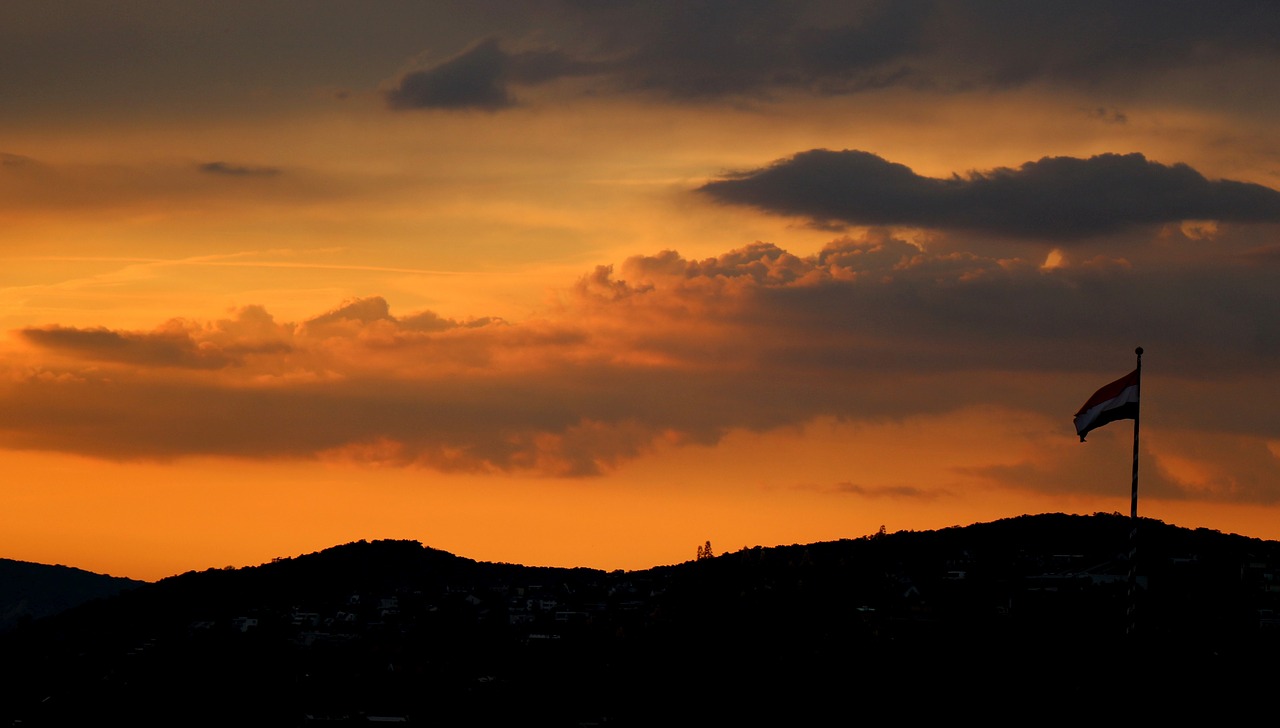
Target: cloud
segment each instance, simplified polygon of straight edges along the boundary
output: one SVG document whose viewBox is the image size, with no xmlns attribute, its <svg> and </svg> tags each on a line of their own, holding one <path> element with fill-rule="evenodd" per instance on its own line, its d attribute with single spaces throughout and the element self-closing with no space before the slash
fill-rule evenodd
<svg viewBox="0 0 1280 728">
<path fill-rule="evenodd" d="M 800 256 L 763 242 L 700 260 L 665 251 L 599 267 L 564 292 L 559 306 L 521 323 L 483 317 L 461 322 L 426 311 L 397 316 L 383 297 L 356 299 L 295 324 L 277 322 L 259 306 L 210 323 L 172 321 L 150 332 L 52 327 L 24 329 L 20 336 L 43 352 L 39 365 L 10 365 L 0 380 L 0 440 L 5 446 L 63 450 L 113 458 L 164 458 L 203 454 L 249 457 L 331 458 L 459 471 L 590 477 L 661 447 L 715 443 L 732 431 L 770 431 L 825 418 L 878 424 L 990 405 L 1060 421 L 1063 443 L 1074 443 L 1069 418 L 1086 395 L 1127 368 L 1134 345 L 1147 347 L 1150 390 L 1167 426 L 1280 440 L 1271 405 L 1255 391 L 1272 389 L 1280 357 L 1280 296 L 1274 289 L 1274 263 L 1249 273 L 1239 259 L 1192 266 L 1097 261 L 1046 270 L 1033 261 L 928 252 L 883 230 L 833 241 L 816 254 Z M 983 477 L 1009 480 L 1014 475 L 992 471 Z"/>
<path fill-rule="evenodd" d="M 136 334 L 115 332 L 103 329 L 84 329 L 52 327 L 26 329 L 20 333 L 30 342 L 49 349 L 69 352 L 86 359 L 153 366 L 170 366 L 204 368 L 220 368 L 229 364 L 231 360 L 219 351 L 203 350 L 187 335 L 181 332 Z"/>
<path fill-rule="evenodd" d="M 583 287 L 600 305 L 614 308 L 662 307 L 670 318 L 713 319 L 722 324 L 733 358 L 776 372 L 805 368 L 824 376 L 839 371 L 874 376 L 877 371 L 930 372 L 1010 367 L 1026 371 L 1080 371 L 1107 349 L 1129 351 L 1138 343 L 1169 357 L 1164 365 L 1183 375 L 1266 371 L 1280 352 L 1280 332 L 1267 322 L 1280 312 L 1280 296 L 1266 281 L 1275 273 L 1272 263 L 1255 267 L 1203 257 L 1190 262 L 1151 259 L 1138 262 L 1101 259 L 1044 270 L 1036 261 L 987 257 L 970 253 L 932 253 L 882 230 L 831 242 L 815 255 L 800 257 L 763 242 L 707 260 L 685 260 L 671 255 L 643 256 L 625 261 L 618 274 Z"/>
<path fill-rule="evenodd" d="M 230 340 L 222 334 L 230 332 L 229 321 L 205 333 L 193 324 L 175 320 L 152 332 L 119 332 L 101 328 L 79 328 L 55 326 L 22 329 L 17 333 L 26 341 L 39 347 L 92 362 L 104 362 L 156 368 L 216 369 L 242 364 L 247 356 L 255 354 L 279 354 L 288 351 L 288 344 L 276 337 L 255 340 L 243 334 L 249 330 L 245 324 L 257 316 L 269 316 L 256 307 L 242 313 L 237 328 L 241 333 Z"/>
<path fill-rule="evenodd" d="M 863 4 L 854 11 L 830 16 L 828 8 L 793 3 L 700 1 L 683 3 L 624 4 L 581 9 L 584 24 L 595 30 L 593 54 L 611 58 L 609 82 L 618 89 L 661 92 L 675 98 L 694 99 L 765 94 L 790 87 L 824 93 L 836 93 L 886 85 L 906 75 L 902 63 L 919 49 L 924 17 L 917 2 Z"/>
<path fill-rule="evenodd" d="M 348 181 L 311 173 L 289 173 L 278 167 L 219 161 L 173 164 L 136 160 L 119 163 L 72 163 L 50 162 L 14 154 L 0 155 L 0 211 L 14 211 L 24 217 L 35 211 L 49 211 L 60 219 L 72 217 L 79 211 L 87 211 L 95 227 L 101 227 L 102 210 L 147 209 L 174 216 L 197 210 L 207 210 L 208 203 L 235 200 L 264 205 L 302 203 L 310 209 L 318 200 L 327 201 L 351 196 L 355 187 Z M 228 180 L 273 180 L 270 185 L 247 184 L 228 184 Z"/>
<path fill-rule="evenodd" d="M 693 2 L 623 3 L 592 5 L 569 2 L 554 16 L 564 24 L 549 30 L 566 36 L 566 48 L 521 41 L 522 50 L 510 52 L 497 36 L 480 39 L 458 55 L 430 67 L 402 75 L 384 95 L 390 109 L 467 109 L 495 111 L 517 105 L 511 86 L 540 84 L 566 78 L 592 76 L 598 80 L 588 93 L 651 92 L 686 100 L 764 94 L 776 89 L 799 87 L 825 94 L 890 85 L 905 74 L 897 63 L 916 47 L 922 19 L 915 14 L 918 3 L 907 2 L 864 6 L 855 18 L 843 18 L 834 26 L 802 4 L 782 4 L 756 1 L 728 3 L 702 0 Z"/>
<path fill-rule="evenodd" d="M 0 168 L 6 168 L 13 169 L 25 167 L 29 167 L 36 164 L 35 160 L 21 155 L 0 152 Z"/>
<path fill-rule="evenodd" d="M 691 0 L 646 3 L 549 3 L 554 12 L 535 13 L 537 32 L 522 36 L 523 53 L 506 52 L 498 36 L 489 36 L 448 61 L 402 76 L 386 98 L 392 108 L 503 109 L 516 104 L 510 85 L 585 75 L 596 77 L 587 94 L 645 92 L 679 100 L 703 101 L 728 98 L 768 98 L 792 92 L 820 95 L 843 95 L 893 87 L 946 92 L 1018 87 L 1036 83 L 1122 89 L 1153 82 L 1182 70 L 1198 70 L 1243 57 L 1275 58 L 1280 22 L 1265 6 L 1241 0 L 1211 7 L 1191 2 L 1168 3 L 1157 17 L 1141 2 L 1087 2 L 1058 7 L 1004 0 L 956 5 L 919 0 L 849 3 Z M 560 37 L 561 45 L 531 45 L 530 37 Z M 1109 110 L 1102 119 L 1121 123 L 1125 117 Z"/>
<path fill-rule="evenodd" d="M 933 500 L 944 494 L 938 491 L 912 486 L 897 485 L 889 486 L 868 486 L 847 482 L 835 484 L 832 489 L 837 492 L 867 498 L 888 498 L 918 500 Z"/>
<path fill-rule="evenodd" d="M 318 10 L 313 3 L 283 0 L 267 13 L 243 3 L 224 3 L 196 17 L 175 7 L 122 17 L 84 0 L 73 0 L 60 13 L 37 7 L 11 12 L 0 29 L 0 93 L 18 109 L 57 109 L 73 98 L 101 109 L 181 104 L 192 109 L 279 103 L 288 94 L 245 94 L 249 84 L 261 89 L 354 87 L 424 47 L 467 48 L 455 57 L 399 77 L 386 98 L 393 108 L 502 110 L 517 102 L 513 86 L 590 73 L 598 78 L 583 93 L 640 92 L 684 100 L 858 93 L 887 86 L 948 92 L 1016 87 L 1040 83 L 1124 92 L 1140 86 L 1169 94 L 1230 97 L 1230 90 L 1211 85 L 1169 83 L 1170 74 L 1214 72 L 1221 79 L 1236 59 L 1275 60 L 1280 21 L 1266 2 L 1224 0 L 1211 4 L 1180 0 L 1162 3 L 1158 14 L 1140 0 L 1089 0 L 1067 4 L 991 0 L 946 4 L 929 0 L 861 1 L 669 0 L 600 3 L 575 0 L 513 0 L 503 3 L 405 3 L 373 13 L 340 4 Z"/>
<path fill-rule="evenodd" d="M 236 177 L 273 177 L 281 174 L 282 170 L 275 167 L 238 165 L 220 161 L 199 164 L 199 170 L 204 173 Z"/>
<path fill-rule="evenodd" d="M 510 88 L 514 84 L 532 85 L 589 72 L 591 65 L 572 60 L 555 49 L 534 49 L 517 52 L 506 52 L 497 38 L 489 38 L 476 43 L 460 54 L 426 69 L 403 74 L 384 95 L 389 108 L 396 110 L 429 109 L 496 111 L 516 105 L 517 101 Z"/>
<path fill-rule="evenodd" d="M 505 68 L 509 59 L 494 38 L 475 45 L 461 54 L 426 70 L 409 73 L 400 78 L 397 85 L 386 93 L 386 100 L 391 109 L 471 109 L 494 110 L 505 108 L 514 104 L 514 100 L 505 87 Z"/>
<path fill-rule="evenodd" d="M 1262 438 L 1165 428 L 1159 432 L 1154 444 L 1142 443 L 1142 497 L 1171 501 L 1231 502 L 1258 505 L 1280 504 L 1280 461 Z M 1043 447 L 1034 459 L 1007 465 L 993 465 L 956 468 L 956 472 L 1000 487 L 1065 495 L 1090 493 L 1099 495 L 1114 494 L 1118 478 L 1099 479 L 1099 462 L 1122 463 L 1131 451 L 1132 441 L 1129 427 L 1106 431 L 1105 440 L 1091 436 L 1090 446 L 1101 451 L 1081 453 L 1079 448 Z"/>
<path fill-rule="evenodd" d="M 338 325 L 349 322 L 359 325 L 365 325 L 378 321 L 391 321 L 390 308 L 385 299 L 378 297 L 361 299 L 354 299 L 333 310 L 307 320 L 304 325 L 314 328 L 322 328 Z"/>
<path fill-rule="evenodd" d="M 1105 154 L 1087 158 L 1047 157 L 1012 168 L 1001 168 L 942 179 L 920 176 L 905 166 L 864 151 L 814 149 L 763 167 L 706 183 L 698 191 L 722 203 L 746 205 L 777 214 L 807 217 L 820 224 L 889 225 L 978 231 L 991 234 L 1056 241 L 1085 238 L 1121 231 L 1136 226 L 1195 220 L 1246 222 L 1280 222 L 1280 192 L 1260 185 L 1228 180 L 1211 181 L 1185 164 L 1164 165 L 1137 154 Z"/>
<path fill-rule="evenodd" d="M 1163 70 L 1213 64 L 1232 57 L 1257 54 L 1273 57 L 1280 46 L 1275 41 L 1280 19 L 1270 8 L 1244 0 L 1237 0 L 1215 9 L 1187 0 L 1164 4 L 1156 15 L 1140 0 L 1113 2 L 1093 0 L 1068 6 L 1042 3 L 1032 5 L 1011 0 L 997 0 L 954 7 L 938 3 L 928 10 L 930 27 L 936 32 L 935 59 L 963 61 L 973 80 L 992 86 L 1013 86 L 1044 80 L 1094 86 L 1111 81 L 1158 77 Z"/>
<path fill-rule="evenodd" d="M 1101 107 L 1097 107 L 1087 112 L 1090 117 L 1101 121 L 1108 124 L 1113 124 L 1122 125 L 1127 124 L 1129 120 L 1126 114 L 1114 108 Z"/>
</svg>

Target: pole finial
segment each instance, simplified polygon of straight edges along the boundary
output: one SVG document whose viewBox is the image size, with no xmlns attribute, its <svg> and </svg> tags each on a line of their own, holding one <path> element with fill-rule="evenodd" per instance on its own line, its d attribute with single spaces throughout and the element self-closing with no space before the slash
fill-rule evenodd
<svg viewBox="0 0 1280 728">
<path fill-rule="evenodd" d="M 1135 351 L 1136 355 L 1140 357 L 1143 353 L 1144 352 L 1143 347 L 1139 346 L 1135 348 Z"/>
</svg>

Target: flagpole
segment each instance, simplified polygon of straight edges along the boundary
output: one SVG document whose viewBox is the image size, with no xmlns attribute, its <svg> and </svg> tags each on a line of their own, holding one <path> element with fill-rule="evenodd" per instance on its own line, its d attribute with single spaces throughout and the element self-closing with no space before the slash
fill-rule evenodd
<svg viewBox="0 0 1280 728">
<path fill-rule="evenodd" d="M 1129 562 L 1129 601 L 1127 633 L 1132 635 L 1136 629 L 1136 601 L 1137 597 L 1136 580 L 1137 535 L 1138 523 L 1138 485 L 1139 437 L 1141 394 L 1141 371 L 1143 348 L 1139 346 L 1134 350 L 1137 357 L 1136 380 L 1136 405 L 1134 413 L 1132 465 L 1130 545 Z"/>
<path fill-rule="evenodd" d="M 1139 452 L 1139 433 L 1141 398 L 1140 390 L 1141 386 L 1141 372 L 1143 348 L 1138 346 L 1135 350 L 1137 358 L 1136 378 L 1137 384 L 1137 400 L 1134 417 L 1133 434 L 1131 508 L 1131 517 L 1135 523 L 1138 516 L 1138 474 Z"/>
</svg>

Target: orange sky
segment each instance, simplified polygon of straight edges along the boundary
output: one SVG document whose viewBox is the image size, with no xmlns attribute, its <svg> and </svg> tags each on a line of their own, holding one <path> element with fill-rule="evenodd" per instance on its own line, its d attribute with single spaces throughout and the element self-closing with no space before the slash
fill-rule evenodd
<svg viewBox="0 0 1280 728">
<path fill-rule="evenodd" d="M 1180 525 L 1280 539 L 1280 429 L 1271 400 L 1280 352 L 1280 152 L 1274 139 L 1280 10 L 1173 3 L 1155 18 L 1144 3 L 982 5 L 677 2 L 591 7 L 559 2 L 323 4 L 223 2 L 203 9 L 129 1 L 5 4 L 0 25 L 0 462 L 4 475 L 0 556 L 151 580 L 193 569 L 252 565 L 360 539 L 410 538 L 472 559 L 630 570 L 689 560 L 707 539 L 719 551 L 944 527 L 1038 512 L 1129 512 L 1131 425 L 1122 421 L 1076 439 L 1070 417 L 1094 389 L 1134 368 L 1134 346 L 1145 347 L 1140 514 Z"/>
</svg>

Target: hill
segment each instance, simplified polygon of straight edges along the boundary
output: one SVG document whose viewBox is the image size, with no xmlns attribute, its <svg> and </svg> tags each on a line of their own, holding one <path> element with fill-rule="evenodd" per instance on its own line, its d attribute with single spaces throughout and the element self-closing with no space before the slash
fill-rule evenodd
<svg viewBox="0 0 1280 728">
<path fill-rule="evenodd" d="M 104 575 L 59 565 L 48 565 L 0 558 L 0 632 L 4 632 L 26 622 L 55 614 L 94 599 L 111 597 L 146 582 Z"/>
<path fill-rule="evenodd" d="M 518 725 L 522 726 L 796 724 L 892 717 L 998 717 L 1019 706 L 1052 706 L 1053 715 L 1188 716 L 1212 709 L 1218 721 L 1264 708 L 1276 681 L 1279 543 L 1140 520 L 1135 594 L 1129 591 L 1130 520 L 1117 514 L 1085 516 L 1046 514 L 925 532 L 901 532 L 833 542 L 751 549 L 635 572 L 548 568 L 477 562 L 407 541 L 358 542 L 254 567 L 186 573 L 77 607 L 3 635 L 5 699 L 0 717 L 33 725 L 346 725 L 388 720 L 423 725 Z"/>
</svg>

